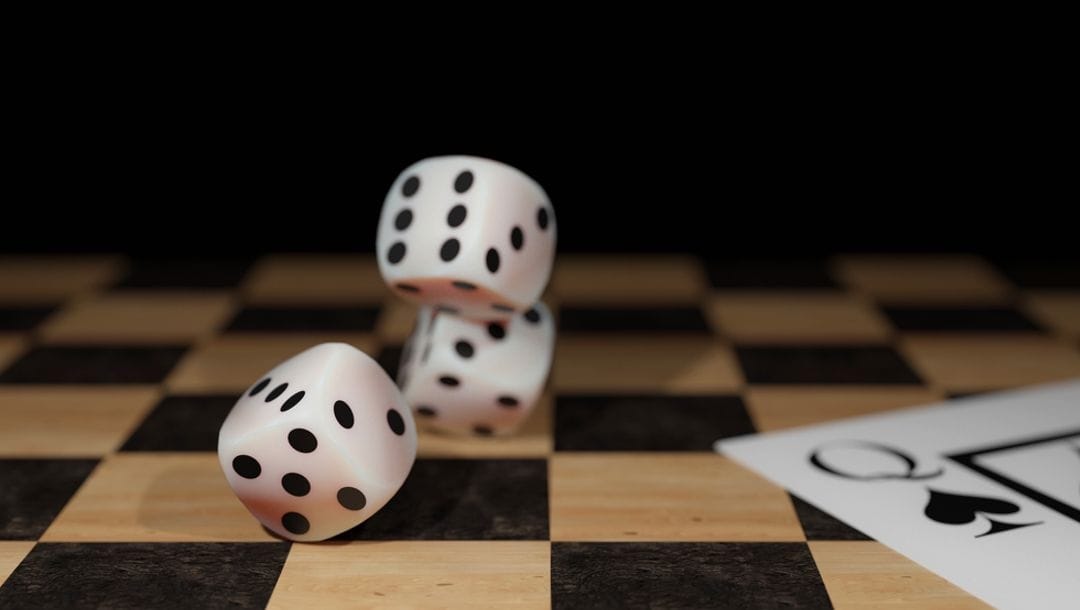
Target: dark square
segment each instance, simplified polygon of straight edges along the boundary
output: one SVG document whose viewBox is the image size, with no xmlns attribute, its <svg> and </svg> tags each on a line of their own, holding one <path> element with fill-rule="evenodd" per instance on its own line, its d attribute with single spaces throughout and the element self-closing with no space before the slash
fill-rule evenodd
<svg viewBox="0 0 1080 610">
<path fill-rule="evenodd" d="M 340 535 L 336 539 L 359 540 L 547 540 L 549 536 L 547 480 L 547 461 L 542 459 L 490 460 L 455 459 L 418 459 L 404 485 L 386 506 L 364 523 Z"/>
<path fill-rule="evenodd" d="M 55 307 L 39 306 L 18 307 L 12 306 L 0 307 L 0 331 L 25 331 L 33 329 L 50 315 L 54 311 Z"/>
<path fill-rule="evenodd" d="M 799 259 L 797 260 L 742 260 L 708 261 L 704 264 L 711 287 L 721 289 L 774 289 L 778 290 L 801 289 L 840 289 L 831 276 L 827 261 L 819 259 Z"/>
<path fill-rule="evenodd" d="M 781 608 L 831 608 L 831 603 L 808 547 L 803 543 L 594 543 L 558 542 L 552 544 L 551 555 L 552 608 L 708 608 L 712 609 Z"/>
<path fill-rule="evenodd" d="M 275 308 L 269 307 L 250 307 L 242 309 L 227 327 L 227 331 L 307 332 L 312 331 L 355 331 L 368 332 L 373 330 L 378 312 L 378 307 Z"/>
<path fill-rule="evenodd" d="M 180 608 L 264 608 L 268 602 L 290 548 L 289 543 L 38 543 L 0 588 L 0 608 L 108 608 L 113 609 Z"/>
<path fill-rule="evenodd" d="M 0 463 L 0 539 L 36 540 L 46 529 L 97 464 L 97 460 L 73 459 L 2 459 Z"/>
<path fill-rule="evenodd" d="M 183 355 L 187 348 L 179 346 L 132 347 L 110 346 L 40 346 L 34 348 L 12 364 L 0 375 L 0 382 L 9 383 L 157 383 L 164 379 Z"/>
<path fill-rule="evenodd" d="M 713 442 L 718 439 L 752 433 L 756 431 L 740 397 L 727 395 L 705 396 L 595 395 L 558 395 L 555 407 L 555 450 L 560 451 L 711 451 Z"/>
<path fill-rule="evenodd" d="M 837 519 L 813 505 L 792 494 L 789 494 L 807 540 L 873 540 L 856 529 Z"/>
<path fill-rule="evenodd" d="M 999 265 L 1007 277 L 1020 287 L 1030 289 L 1080 289 L 1080 260 L 1057 259 L 1059 260 L 1044 260 L 1014 261 L 1004 262 Z"/>
<path fill-rule="evenodd" d="M 380 351 L 377 360 L 386 372 L 392 379 L 396 379 L 403 348 L 400 346 L 384 346 Z"/>
<path fill-rule="evenodd" d="M 216 451 L 218 435 L 221 426 L 237 399 L 238 395 L 210 395 L 206 396 L 169 396 L 162 399 L 123 445 L 120 451 Z"/>
<path fill-rule="evenodd" d="M 990 308 L 930 308 L 886 307 L 884 311 L 896 328 L 903 331 L 1039 331 L 1039 327 L 1017 310 L 1008 307 Z"/>
<path fill-rule="evenodd" d="M 230 288 L 240 284 L 252 262 L 250 259 L 139 259 L 132 262 L 125 277 L 117 284 L 115 288 L 195 289 L 217 289 Z"/>
<path fill-rule="evenodd" d="M 645 308 L 606 308 L 562 307 L 559 313 L 559 329 L 563 331 L 592 332 L 683 332 L 706 333 L 711 332 L 700 309 L 695 307 Z"/>
<path fill-rule="evenodd" d="M 811 347 L 796 346 L 772 346 L 768 347 L 737 347 L 736 352 L 748 383 L 777 384 L 852 383 L 857 384 L 920 384 L 920 379 L 904 360 L 892 348 L 884 346 Z"/>
</svg>

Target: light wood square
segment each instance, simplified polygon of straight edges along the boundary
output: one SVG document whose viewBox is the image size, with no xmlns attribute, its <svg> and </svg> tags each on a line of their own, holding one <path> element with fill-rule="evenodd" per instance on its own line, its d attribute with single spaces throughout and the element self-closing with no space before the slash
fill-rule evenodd
<svg viewBox="0 0 1080 610">
<path fill-rule="evenodd" d="M 882 256 L 840 256 L 834 263 L 835 272 L 843 282 L 884 303 L 892 305 L 978 304 L 1004 304 L 1010 299 L 1011 285 L 987 263 L 978 257 L 963 255 L 938 255 Z"/>
<path fill-rule="evenodd" d="M 782 489 L 720 455 L 687 453 L 555 453 L 551 459 L 549 475 L 552 541 L 802 541 L 804 534 L 788 496 Z"/>
<path fill-rule="evenodd" d="M 840 294 L 803 292 L 799 293 L 719 292 L 713 294 L 707 309 L 710 322 L 719 333 L 736 342 L 763 344 L 790 344 L 794 343 L 829 344 L 879 342 L 887 340 L 891 333 L 891 327 L 875 306 L 863 300 Z"/>
<path fill-rule="evenodd" d="M 386 345 L 400 345 L 404 343 L 414 329 L 419 308 L 396 297 L 387 298 L 380 309 L 375 328 L 377 336 Z"/>
<path fill-rule="evenodd" d="M 99 457 L 117 449 L 155 404 L 161 393 L 157 386 L 10 386 L 0 386 L 0 403 L 3 413 L 4 425 L 0 427 L 0 456 L 14 458 L 37 457 Z"/>
<path fill-rule="evenodd" d="M 758 431 L 772 431 L 905 408 L 931 404 L 942 401 L 944 397 L 942 393 L 920 387 L 900 386 L 833 387 L 809 386 L 752 386 L 745 394 L 748 410 Z"/>
<path fill-rule="evenodd" d="M 886 609 L 953 610 L 986 609 L 991 607 L 961 589 L 880 543 L 871 541 L 811 541 L 809 546 L 833 605 L 837 610 L 854 609 Z"/>
<path fill-rule="evenodd" d="M 923 378 L 939 388 L 957 392 L 1001 389 L 1062 380 L 1080 376 L 1080 351 L 1061 340 L 1046 336 L 1024 333 L 955 336 L 926 334 L 905 336 L 901 342 L 901 350 Z"/>
<path fill-rule="evenodd" d="M 1026 309 L 1035 319 L 1048 328 L 1064 336 L 1074 338 L 1080 337 L 1080 291 L 1074 292 L 1066 292 L 1043 292 L 1030 294 L 1024 301 Z"/>
<path fill-rule="evenodd" d="M 352 542 L 344 544 L 293 544 L 268 605 L 269 609 L 363 607 L 421 608 L 550 608 L 550 543 L 543 541 L 390 541 L 386 542 Z"/>
<path fill-rule="evenodd" d="M 151 343 L 185 343 L 213 334 L 227 322 L 234 310 L 234 301 L 231 294 L 223 292 L 140 292 L 125 291 L 110 293 L 74 302 L 57 313 L 42 326 L 41 333 L 46 342 L 59 343 L 115 343 L 122 344 Z"/>
<path fill-rule="evenodd" d="M 617 336 L 563 335 L 557 339 L 553 371 L 553 387 L 558 392 L 643 393 L 729 393 L 742 387 L 743 377 L 731 348 L 708 337 L 687 337 L 621 334 Z"/>
<path fill-rule="evenodd" d="M 377 342 L 368 334 L 290 333 L 286 335 L 264 334 L 229 333 L 198 346 L 187 353 L 165 382 L 171 393 L 221 393 L 240 392 L 256 382 L 260 377 L 278 364 L 306 349 L 323 342 L 343 342 L 351 344 L 372 357 L 377 355 Z"/>
<path fill-rule="evenodd" d="M 379 304 L 391 295 L 378 270 L 377 262 L 374 255 L 271 255 L 263 259 L 254 267 L 243 287 L 245 301 L 250 304 L 263 305 L 324 305 Z"/>
<path fill-rule="evenodd" d="M 215 453 L 122 453 L 109 456 L 98 466 L 41 537 L 42 541 L 67 542 L 114 541 L 174 542 L 179 541 L 264 541 L 275 540 L 243 506 L 226 483 Z"/>
<path fill-rule="evenodd" d="M 449 434 L 422 428 L 419 435 L 418 456 L 426 458 L 518 458 L 545 457 L 553 451 L 552 412 L 552 396 L 548 393 L 544 393 L 519 429 L 513 435 L 485 437 Z"/>
<path fill-rule="evenodd" d="M 0 302 L 30 304 L 59 302 L 77 294 L 104 286 L 117 279 L 124 266 L 120 258 L 113 256 L 69 256 L 0 257 Z"/>
<path fill-rule="evenodd" d="M 0 586 L 2 586 L 10 574 L 15 570 L 25 557 L 32 549 L 36 543 L 33 541 L 0 541 Z"/>
<path fill-rule="evenodd" d="M 698 304 L 706 291 L 707 281 L 699 260 L 688 256 L 645 256 L 634 255 L 612 256 L 564 255 L 556 259 L 550 286 L 551 293 L 560 303 L 574 305 L 632 305 L 637 306 Z"/>
<path fill-rule="evenodd" d="M 23 335 L 15 334 L 6 334 L 0 333 L 0 370 L 1 370 L 16 359 L 25 350 L 26 344 L 26 340 Z"/>
</svg>

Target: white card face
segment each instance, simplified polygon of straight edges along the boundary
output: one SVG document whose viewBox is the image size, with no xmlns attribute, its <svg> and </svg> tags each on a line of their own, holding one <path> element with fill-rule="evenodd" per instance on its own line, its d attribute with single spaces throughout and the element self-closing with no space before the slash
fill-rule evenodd
<svg viewBox="0 0 1080 610">
<path fill-rule="evenodd" d="M 1080 608 L 1080 380 L 1066 383 L 963 399 L 924 407 L 801 428 L 718 441 L 716 449 L 868 535 L 889 546 L 991 604 L 1001 608 Z"/>
</svg>

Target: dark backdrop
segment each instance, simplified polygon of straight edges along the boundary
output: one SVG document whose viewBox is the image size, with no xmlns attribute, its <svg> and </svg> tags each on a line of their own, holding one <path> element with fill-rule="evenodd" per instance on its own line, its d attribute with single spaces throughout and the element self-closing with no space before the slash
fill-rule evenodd
<svg viewBox="0 0 1080 610">
<path fill-rule="evenodd" d="M 843 251 L 974 251 L 1010 257 L 1073 257 L 1076 253 L 1075 195 L 1054 104 L 1062 102 L 1031 83 L 1023 95 L 996 96 L 996 88 L 940 76 L 900 81 L 811 75 L 753 88 L 742 82 L 672 80 L 536 87 L 393 90 L 371 80 L 358 86 L 286 83 L 270 87 L 194 79 L 181 86 L 166 80 L 107 81 L 79 78 L 42 90 L 20 91 L 21 111 L 12 115 L 2 249 L 12 251 L 114 251 L 156 255 L 201 256 L 279 251 L 366 251 L 372 249 L 379 208 L 387 189 L 401 168 L 425 156 L 460 153 L 492 157 L 524 169 L 546 188 L 556 209 L 562 251 L 687 251 L 713 256 L 801 256 Z"/>
</svg>

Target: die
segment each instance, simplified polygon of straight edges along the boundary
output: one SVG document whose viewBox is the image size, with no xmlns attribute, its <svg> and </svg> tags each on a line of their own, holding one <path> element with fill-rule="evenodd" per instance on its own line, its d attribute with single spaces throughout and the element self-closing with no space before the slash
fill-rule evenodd
<svg viewBox="0 0 1080 610">
<path fill-rule="evenodd" d="M 377 232 L 376 251 L 381 275 L 394 292 L 413 303 L 435 307 L 473 319 L 506 319 L 529 308 L 541 295 L 550 276 L 556 244 L 555 218 L 549 199 L 540 185 L 517 169 L 493 160 L 466 156 L 445 156 L 421 160 L 404 170 L 395 181 L 383 204 Z"/>
<path fill-rule="evenodd" d="M 527 417 L 535 405 L 545 383 L 552 360 L 555 334 L 552 314 L 541 302 L 507 321 L 478 322 L 440 312 L 432 308 L 421 308 L 414 333 L 404 346 L 398 376 L 398 382 L 420 425 L 449 432 L 485 435 L 512 433 Z"/>
<path fill-rule="evenodd" d="M 352 528 L 378 511 L 403 484 L 415 459 L 417 441 L 414 421 L 401 393 L 379 364 L 355 347 L 342 343 L 324 343 L 306 350 L 286 360 L 258 379 L 237 401 L 221 427 L 218 442 L 219 461 L 228 482 L 243 504 L 263 525 L 284 538 L 302 541 L 322 540 Z"/>
</svg>

